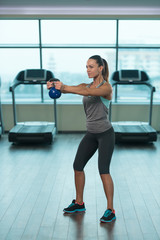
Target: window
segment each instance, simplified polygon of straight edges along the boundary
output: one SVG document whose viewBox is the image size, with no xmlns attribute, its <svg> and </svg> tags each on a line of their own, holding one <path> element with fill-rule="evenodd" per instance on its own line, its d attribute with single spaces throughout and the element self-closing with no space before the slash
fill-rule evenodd
<svg viewBox="0 0 160 240">
<path fill-rule="evenodd" d="M 11 100 L 11 94 L 9 91 L 9 87 L 13 81 L 16 75 L 22 70 L 29 68 L 40 68 L 39 41 L 39 36 L 38 21 L 32 20 L 0 20 L 0 30 L 1 34 L 0 41 L 0 74 L 2 83 L 1 89 L 2 101 L 6 101 Z M 29 86 L 25 87 L 21 85 L 16 88 L 16 100 L 20 100 L 31 99 L 38 95 L 37 87 Z M 37 94 L 32 95 L 36 90 Z M 39 101 L 41 97 L 39 92 Z M 32 49 L 31 47 L 37 47 Z"/>
<path fill-rule="evenodd" d="M 87 49 L 81 48 L 79 49 L 75 48 L 69 49 L 71 48 L 55 49 L 50 48 L 48 49 L 43 49 L 43 67 L 53 72 L 56 78 L 60 79 L 63 82 L 69 85 L 75 85 L 79 84 L 83 82 L 88 83 L 92 81 L 93 80 L 89 79 L 86 73 L 86 63 L 89 57 L 95 54 L 99 54 L 100 55 L 108 61 L 110 72 L 113 72 L 115 69 L 115 62 L 116 54 L 115 49 Z M 59 100 L 60 101 L 64 100 L 62 101 L 75 102 L 81 100 L 81 97 L 76 95 L 63 94 Z M 47 100 L 49 95 L 45 95 L 45 99 Z"/>
<path fill-rule="evenodd" d="M 38 21 L 32 20 L 0 20 L 0 33 L 1 31 L 0 44 L 2 46 L 24 46 L 29 44 L 36 45 L 38 46 L 39 42 L 39 36 Z"/>
<path fill-rule="evenodd" d="M 70 45 L 71 47 L 77 45 L 81 46 L 86 45 L 88 45 L 88 47 L 94 46 L 109 45 L 113 46 L 116 42 L 116 21 L 110 20 L 42 20 L 41 24 L 42 28 L 42 46 Z M 96 33 L 98 32 L 99 34 Z"/>
<path fill-rule="evenodd" d="M 158 20 L 122 20 L 120 21 L 119 22 L 119 45 L 122 46 L 137 46 L 141 47 L 148 46 L 154 46 L 158 45 L 160 48 L 160 30 L 159 32 L 160 26 L 160 21 Z"/>
<path fill-rule="evenodd" d="M 107 59 L 108 60 L 111 71 L 115 71 L 115 49 L 109 49 L 116 46 L 116 21 L 110 20 L 55 20 L 41 20 L 42 36 L 42 49 L 43 67 L 53 71 L 54 75 L 62 81 L 67 84 L 75 85 L 79 84 L 83 82 L 88 82 L 92 81 L 88 79 L 86 72 L 86 63 L 88 58 L 93 55 L 98 54 Z M 65 94 L 57 101 L 74 102 L 81 101 L 81 96 L 70 94 Z M 95 34 L 93 38 L 93 33 L 98 30 L 99 33 L 103 33 L 99 35 Z M 45 100 L 48 100 L 48 95 L 45 93 Z M 106 49 L 103 48 L 105 45 Z"/>
<path fill-rule="evenodd" d="M 2 100 L 8 101 L 6 100 L 11 100 L 11 94 L 9 91 L 9 87 L 18 73 L 23 70 L 29 68 L 38 68 L 40 67 L 39 60 L 39 50 L 37 49 L 23 49 L 25 48 L 18 49 L 14 48 L 8 49 L 3 49 L 0 49 L 0 65 L 1 85 L 1 90 Z M 27 86 L 27 88 L 22 85 L 21 85 L 16 88 L 16 100 L 19 99 L 24 101 L 26 99 L 32 99 L 39 94 L 39 101 L 40 99 L 40 95 L 39 91 L 35 93 L 35 89 L 37 89 L 37 86 L 33 87 L 33 85 Z"/>
<path fill-rule="evenodd" d="M 9 91 L 9 86 L 19 71 L 29 68 L 45 68 L 54 72 L 55 76 L 65 83 L 75 85 L 84 82 L 91 82 L 86 73 L 86 62 L 89 57 L 96 54 L 100 55 L 109 62 L 110 78 L 114 71 L 122 69 L 137 69 L 146 71 L 150 78 L 152 83 L 156 88 L 156 92 L 154 95 L 154 101 L 160 101 L 160 86 L 159 82 L 160 76 L 160 30 L 160 20 L 78 20 L 43 20 L 0 20 L 0 30 L 1 34 L 0 41 L 0 75 L 2 84 L 1 88 L 2 96 L 2 101 L 11 101 L 11 94 Z M 149 93 L 143 88 L 133 88 L 133 86 L 118 87 L 118 98 L 120 101 L 131 102 L 144 102 L 149 101 Z M 28 101 L 41 101 L 41 95 L 40 86 L 19 86 L 16 90 L 16 99 L 21 102 Z M 57 102 L 81 102 L 81 96 L 64 94 Z M 52 101 L 48 96 L 48 91 L 44 85 L 44 101 Z"/>
<path fill-rule="evenodd" d="M 160 97 L 160 87 L 159 83 L 160 69 L 160 31 L 157 30 L 160 29 L 160 21 L 156 20 L 123 20 L 119 22 L 119 36 L 118 65 L 118 69 L 137 69 L 145 71 L 149 76 L 152 85 L 156 87 L 156 91 L 154 94 L 154 100 L 158 101 Z M 148 88 L 144 86 L 138 87 L 133 86 L 129 87 L 125 86 L 124 89 L 121 85 L 119 88 L 119 99 L 123 101 L 126 99 L 133 101 L 144 101 L 149 100 L 149 93 Z M 134 93 L 136 88 L 136 94 Z"/>
</svg>

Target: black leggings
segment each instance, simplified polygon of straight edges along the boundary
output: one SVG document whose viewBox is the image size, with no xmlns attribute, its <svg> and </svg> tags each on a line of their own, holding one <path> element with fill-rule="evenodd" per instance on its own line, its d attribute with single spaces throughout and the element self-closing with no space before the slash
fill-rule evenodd
<svg viewBox="0 0 160 240">
<path fill-rule="evenodd" d="M 114 148 L 115 139 L 115 135 L 112 126 L 110 129 L 104 132 L 100 133 L 93 133 L 87 132 L 86 134 L 81 141 L 79 145 L 75 159 L 73 164 L 74 170 L 81 171 L 82 171 L 89 160 L 94 154 L 98 148 L 98 163 L 99 173 L 102 174 L 108 174 L 109 172 L 110 164 Z"/>
</svg>

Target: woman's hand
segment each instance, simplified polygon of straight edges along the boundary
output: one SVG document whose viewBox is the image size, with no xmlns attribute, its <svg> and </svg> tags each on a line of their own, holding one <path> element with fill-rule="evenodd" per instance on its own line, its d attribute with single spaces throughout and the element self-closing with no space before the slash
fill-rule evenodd
<svg viewBox="0 0 160 240">
<path fill-rule="evenodd" d="M 47 82 L 47 89 L 49 89 L 53 87 L 54 87 L 54 82 L 48 81 Z"/>
<path fill-rule="evenodd" d="M 62 92 L 63 92 L 64 86 L 64 84 L 60 81 L 56 81 L 55 80 L 54 85 L 56 89 L 61 91 Z"/>
</svg>

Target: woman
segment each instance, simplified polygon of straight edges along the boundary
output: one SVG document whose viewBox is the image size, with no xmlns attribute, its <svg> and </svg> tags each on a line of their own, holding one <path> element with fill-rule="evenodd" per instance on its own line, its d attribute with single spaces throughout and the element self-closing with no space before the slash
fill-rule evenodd
<svg viewBox="0 0 160 240">
<path fill-rule="evenodd" d="M 73 166 L 74 168 L 75 178 L 76 198 L 68 207 L 63 210 L 67 213 L 80 212 L 85 211 L 85 205 L 83 201 L 83 194 L 85 182 L 85 177 L 84 168 L 87 163 L 96 151 L 98 148 L 98 165 L 99 171 L 103 185 L 105 194 L 107 199 L 107 209 L 104 214 L 100 220 L 102 222 L 110 222 L 116 218 L 115 214 L 115 210 L 113 208 L 113 199 L 114 187 L 112 179 L 110 173 L 109 169 L 112 155 L 114 147 L 114 131 L 111 124 L 108 119 L 107 115 L 108 115 L 109 100 L 113 99 L 112 98 L 112 88 L 108 81 L 109 73 L 108 66 L 107 62 L 98 55 L 94 55 L 88 59 L 86 67 L 87 69 L 87 73 L 89 78 L 93 78 L 93 82 L 89 84 L 82 83 L 82 84 L 75 86 L 71 86 L 65 85 L 61 82 L 56 82 L 55 88 L 59 90 L 63 93 L 71 93 L 85 96 L 83 98 L 84 109 L 86 114 L 86 121 L 87 131 L 80 144 L 77 151 Z M 48 81 L 47 86 L 48 89 L 53 86 Z"/>
</svg>

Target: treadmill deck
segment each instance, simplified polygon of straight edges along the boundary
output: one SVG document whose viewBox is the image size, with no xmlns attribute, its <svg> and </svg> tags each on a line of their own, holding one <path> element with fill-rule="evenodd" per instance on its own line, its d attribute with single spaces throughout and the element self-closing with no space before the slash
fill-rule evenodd
<svg viewBox="0 0 160 240">
<path fill-rule="evenodd" d="M 11 129 L 8 136 L 9 142 L 26 142 L 30 143 L 32 142 L 37 143 L 42 142 L 51 143 L 55 134 L 56 134 L 56 130 L 55 123 L 45 122 L 21 122 L 23 123 L 19 123 Z"/>
<path fill-rule="evenodd" d="M 142 122 L 129 122 L 125 121 L 127 122 L 113 122 L 112 125 L 114 129 L 115 132 L 116 142 L 149 142 L 156 141 L 157 139 L 157 134 L 156 130 L 151 127 L 148 123 Z"/>
</svg>

